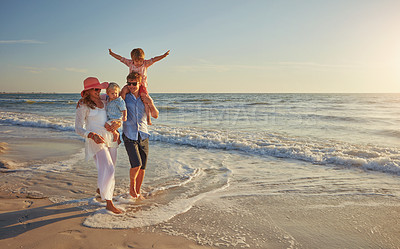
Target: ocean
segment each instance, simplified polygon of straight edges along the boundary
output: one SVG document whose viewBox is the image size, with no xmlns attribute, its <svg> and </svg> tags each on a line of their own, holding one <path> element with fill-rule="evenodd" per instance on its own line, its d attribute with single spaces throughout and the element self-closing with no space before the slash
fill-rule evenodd
<svg viewBox="0 0 400 249">
<path fill-rule="evenodd" d="M 56 202 L 67 202 L 95 212 L 84 221 L 85 226 L 110 229 L 135 228 L 155 230 L 174 235 L 184 236 L 201 244 L 230 248 L 264 248 L 272 234 L 264 232 L 274 226 L 274 236 L 291 247 L 301 247 L 301 242 L 292 234 L 273 223 L 267 207 L 271 201 L 278 203 L 283 197 L 298 199 L 301 204 L 305 199 L 366 198 L 380 198 L 385 202 L 399 203 L 400 193 L 400 94 L 291 94 L 262 93 L 256 94 L 151 94 L 160 112 L 160 118 L 152 120 L 150 144 L 150 155 L 143 188 L 147 200 L 135 202 L 128 197 L 129 164 L 123 144 L 119 147 L 116 172 L 115 204 L 125 210 L 124 215 L 113 215 L 104 210 L 105 204 L 95 197 L 97 171 L 93 161 L 84 162 L 83 139 L 74 133 L 75 106 L 80 94 L 0 94 L 0 136 L 2 147 L 7 148 L 15 144 L 38 143 L 41 150 L 47 146 L 51 154 L 37 158 L 27 152 L 26 161 L 14 161 L 5 148 L 0 156 L 3 166 L 0 181 L 1 189 L 17 193 L 27 193 L 33 196 L 45 196 Z M 81 145 L 80 149 L 68 149 L 68 143 Z"/>
</svg>

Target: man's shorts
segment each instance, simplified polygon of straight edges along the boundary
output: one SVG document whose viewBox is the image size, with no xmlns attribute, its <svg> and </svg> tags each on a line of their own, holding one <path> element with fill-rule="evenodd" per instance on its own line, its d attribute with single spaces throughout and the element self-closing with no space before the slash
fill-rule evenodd
<svg viewBox="0 0 400 249">
<path fill-rule="evenodd" d="M 140 166 L 143 171 L 146 167 L 149 150 L 149 139 L 141 140 L 140 135 L 137 141 L 136 140 L 132 140 L 126 137 L 123 133 L 122 136 L 127 153 L 130 161 L 131 167 L 131 168 L 135 168 Z"/>
</svg>

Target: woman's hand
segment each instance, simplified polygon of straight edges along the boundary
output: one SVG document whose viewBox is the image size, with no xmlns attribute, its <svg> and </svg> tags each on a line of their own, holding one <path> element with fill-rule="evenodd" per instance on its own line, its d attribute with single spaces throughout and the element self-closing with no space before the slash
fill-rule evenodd
<svg viewBox="0 0 400 249">
<path fill-rule="evenodd" d="M 112 121 L 110 126 L 108 123 L 105 123 L 105 124 L 104 128 L 105 127 L 107 131 L 112 132 L 113 132 L 119 128 L 120 126 L 121 128 L 122 122 L 120 121 Z"/>
<path fill-rule="evenodd" d="M 105 141 L 103 137 L 93 132 L 91 132 L 90 134 L 89 132 L 88 138 L 92 139 L 96 144 L 106 143 L 105 142 Z"/>
</svg>

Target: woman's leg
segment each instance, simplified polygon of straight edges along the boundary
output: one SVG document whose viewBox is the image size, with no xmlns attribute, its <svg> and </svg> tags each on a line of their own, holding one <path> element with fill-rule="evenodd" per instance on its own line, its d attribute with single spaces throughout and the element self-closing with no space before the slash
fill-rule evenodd
<svg viewBox="0 0 400 249">
<path fill-rule="evenodd" d="M 98 169 L 98 186 L 100 190 L 101 196 L 103 200 L 111 200 L 113 196 L 114 186 L 115 185 L 114 174 L 115 171 L 113 162 L 108 148 L 105 148 L 96 153 L 95 157 L 95 161 Z"/>
<path fill-rule="evenodd" d="M 115 185 L 115 181 L 114 177 L 115 171 L 113 159 L 113 156 L 116 160 L 116 150 L 113 148 L 105 148 L 96 153 L 94 158 L 98 169 L 98 185 L 100 192 L 101 198 L 107 202 L 107 209 L 115 213 L 121 213 L 121 211 L 114 206 L 112 202 L 113 193 Z"/>
<path fill-rule="evenodd" d="M 111 147 L 109 148 L 110 156 L 111 156 L 114 167 L 114 168 L 116 167 L 117 153 L 117 149 L 119 149 L 115 147 Z"/>
</svg>

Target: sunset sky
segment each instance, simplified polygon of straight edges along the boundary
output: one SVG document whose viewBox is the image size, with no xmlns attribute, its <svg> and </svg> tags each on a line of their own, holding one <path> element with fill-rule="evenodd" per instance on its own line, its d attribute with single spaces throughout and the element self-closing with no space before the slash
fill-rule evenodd
<svg viewBox="0 0 400 249">
<path fill-rule="evenodd" d="M 94 76 L 103 81 L 113 81 L 123 85 L 129 68 L 108 54 L 109 47 L 116 53 L 129 58 L 131 49 L 139 47 L 143 48 L 147 59 L 171 50 L 168 57 L 150 67 L 148 71 L 149 93 L 186 92 L 392 92 L 400 92 L 400 0 L 252 0 L 247 1 L 229 0 L 198 0 L 110 1 L 70 0 L 66 1 L 50 0 L 0 0 L 0 92 L 46 92 L 77 93 L 82 90 L 82 82 L 86 77 Z"/>
</svg>

